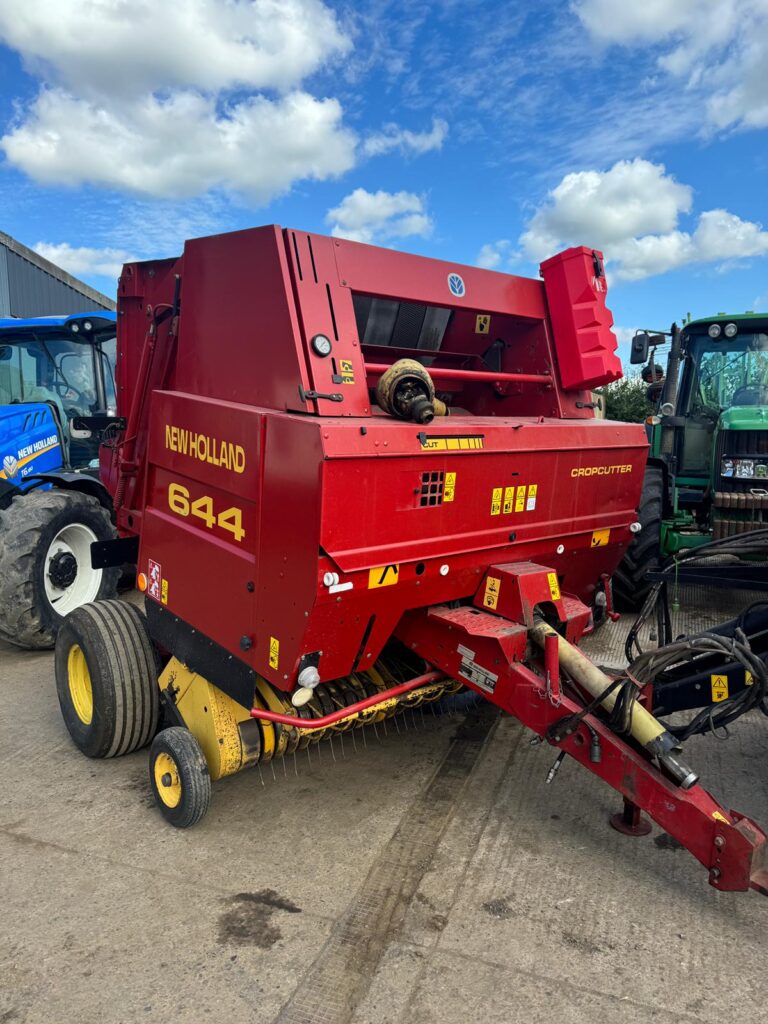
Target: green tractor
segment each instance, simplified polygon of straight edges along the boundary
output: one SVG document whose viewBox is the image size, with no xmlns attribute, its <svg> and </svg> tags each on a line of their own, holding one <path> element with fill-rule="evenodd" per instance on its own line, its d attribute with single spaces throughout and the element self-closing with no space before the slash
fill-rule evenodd
<svg viewBox="0 0 768 1024">
<path fill-rule="evenodd" d="M 746 314 L 698 319 L 664 333 L 637 332 L 632 342 L 631 364 L 646 364 L 642 373 L 657 411 L 648 421 L 650 449 L 638 519 L 642 527 L 612 579 L 616 605 L 628 610 L 640 608 L 651 586 L 645 574 L 679 551 L 752 530 L 768 528 L 768 314 Z M 657 348 L 670 343 L 666 373 L 655 359 Z"/>
</svg>

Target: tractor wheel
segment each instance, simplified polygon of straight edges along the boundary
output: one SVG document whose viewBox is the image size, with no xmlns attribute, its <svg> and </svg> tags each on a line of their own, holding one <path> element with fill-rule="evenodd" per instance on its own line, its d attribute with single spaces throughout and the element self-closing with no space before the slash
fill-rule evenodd
<svg viewBox="0 0 768 1024">
<path fill-rule="evenodd" d="M 635 537 L 622 561 L 614 573 L 612 579 L 614 601 L 618 609 L 625 611 L 635 611 L 641 608 L 652 586 L 645 578 L 648 571 L 659 566 L 661 561 L 661 525 L 663 510 L 663 474 L 660 466 L 648 465 L 646 469 L 638 516 L 642 529 Z"/>
<path fill-rule="evenodd" d="M 165 819 L 173 826 L 179 828 L 188 828 L 200 821 L 207 811 L 211 795 L 211 780 L 205 757 L 197 740 L 186 728 L 173 726 L 162 730 L 155 738 L 150 749 L 149 765 L 150 783 L 158 806 Z"/>
<path fill-rule="evenodd" d="M 94 570 L 91 566 L 90 547 L 93 542 L 113 539 L 115 533 L 109 513 L 96 498 L 75 491 L 55 490 L 35 491 L 15 496 L 7 509 L 0 511 L 0 638 L 27 649 L 43 649 L 53 647 L 57 631 L 68 613 L 86 603 L 115 596 L 120 570 L 116 568 Z"/>
<path fill-rule="evenodd" d="M 77 609 L 66 618 L 57 636 L 55 655 L 56 687 L 64 721 L 74 742 L 83 753 L 92 758 L 108 758 L 128 753 L 148 744 L 156 733 L 159 716 L 158 662 L 143 616 L 135 607 L 122 601 L 112 600 L 89 604 Z"/>
</svg>

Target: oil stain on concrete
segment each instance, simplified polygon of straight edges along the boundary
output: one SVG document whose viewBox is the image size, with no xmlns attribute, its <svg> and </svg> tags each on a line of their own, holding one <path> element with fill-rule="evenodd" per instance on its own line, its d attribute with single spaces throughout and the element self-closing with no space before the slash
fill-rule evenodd
<svg viewBox="0 0 768 1024">
<path fill-rule="evenodd" d="M 264 949 L 270 949 L 282 936 L 282 932 L 272 919 L 276 912 L 293 914 L 301 913 L 301 909 L 271 889 L 265 889 L 252 893 L 240 893 L 224 899 L 229 908 L 220 915 L 218 922 L 218 942 L 223 945 L 254 946 Z"/>
</svg>

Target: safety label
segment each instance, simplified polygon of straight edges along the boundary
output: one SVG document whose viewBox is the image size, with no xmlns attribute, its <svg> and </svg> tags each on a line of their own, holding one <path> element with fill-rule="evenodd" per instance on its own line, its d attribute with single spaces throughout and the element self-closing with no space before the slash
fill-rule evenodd
<svg viewBox="0 0 768 1024">
<path fill-rule="evenodd" d="M 160 564 L 150 558 L 148 561 L 147 586 L 147 595 L 151 598 L 157 601 L 161 601 L 162 573 L 162 568 Z"/>
<path fill-rule="evenodd" d="M 514 486 L 504 488 L 503 511 L 505 515 L 513 512 L 515 488 Z"/>
<path fill-rule="evenodd" d="M 277 638 L 270 636 L 269 645 L 269 667 L 274 670 L 278 670 L 279 660 L 279 654 L 280 644 Z"/>
<path fill-rule="evenodd" d="M 369 569 L 369 575 L 368 588 L 372 589 L 394 585 L 398 583 L 399 579 L 399 564 L 392 564 Z"/>
<path fill-rule="evenodd" d="M 753 685 L 754 680 L 751 672 L 747 670 L 745 673 L 745 686 L 749 686 Z"/>
<path fill-rule="evenodd" d="M 547 575 L 552 600 L 559 600 L 561 596 L 558 578 L 556 572 L 549 572 Z"/>
<path fill-rule="evenodd" d="M 354 373 L 353 364 L 351 360 L 340 359 L 339 362 L 339 370 L 342 384 L 354 384 L 355 380 Z"/>
<path fill-rule="evenodd" d="M 525 510 L 526 500 L 526 485 L 519 485 L 516 490 L 515 508 L 515 512 L 521 512 Z"/>
<path fill-rule="evenodd" d="M 445 503 L 454 501 L 456 480 L 457 472 L 446 472 L 445 476 L 443 492 L 443 503 Z"/>
<path fill-rule="evenodd" d="M 535 511 L 537 495 L 537 484 L 532 484 L 528 485 L 526 511 Z"/>
<path fill-rule="evenodd" d="M 536 506 L 538 488 L 538 484 L 504 486 L 504 488 L 492 488 L 491 515 L 518 513 L 535 510 Z"/>
<path fill-rule="evenodd" d="M 442 451 L 477 450 L 484 448 L 484 435 L 431 436 L 421 431 L 417 436 L 420 444 L 421 451 L 427 452 Z"/>
<path fill-rule="evenodd" d="M 711 677 L 711 694 L 713 703 L 721 702 L 727 699 L 729 695 L 728 675 L 717 675 L 713 674 Z"/>
<path fill-rule="evenodd" d="M 610 529 L 600 529 L 602 530 L 597 530 L 592 533 L 591 543 L 591 547 L 607 546 L 610 536 Z"/>
<path fill-rule="evenodd" d="M 502 504 L 502 487 L 497 488 L 493 488 L 492 493 L 491 508 L 490 515 L 495 516 L 501 514 Z"/>
<path fill-rule="evenodd" d="M 161 585 L 161 603 L 166 606 L 168 602 L 168 580 L 163 577 Z"/>
<path fill-rule="evenodd" d="M 457 651 L 461 657 L 461 662 L 458 675 L 489 693 L 493 693 L 499 676 L 475 663 L 475 652 L 461 645 L 457 645 Z"/>
<path fill-rule="evenodd" d="M 483 601 L 484 607 L 495 610 L 497 607 L 500 590 L 500 578 L 487 577 Z"/>
<path fill-rule="evenodd" d="M 491 318 L 489 314 L 478 314 L 476 317 L 476 321 L 475 334 L 489 334 Z"/>
</svg>

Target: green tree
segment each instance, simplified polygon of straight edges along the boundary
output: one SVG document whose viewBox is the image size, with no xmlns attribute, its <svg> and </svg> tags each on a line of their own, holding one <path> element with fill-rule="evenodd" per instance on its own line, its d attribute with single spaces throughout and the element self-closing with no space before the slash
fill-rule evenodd
<svg viewBox="0 0 768 1024">
<path fill-rule="evenodd" d="M 646 396 L 647 384 L 639 377 L 625 377 L 606 386 L 596 391 L 603 404 L 605 418 L 618 421 L 638 423 L 644 422 L 646 418 L 654 412 L 654 407 L 648 400 Z"/>
</svg>

